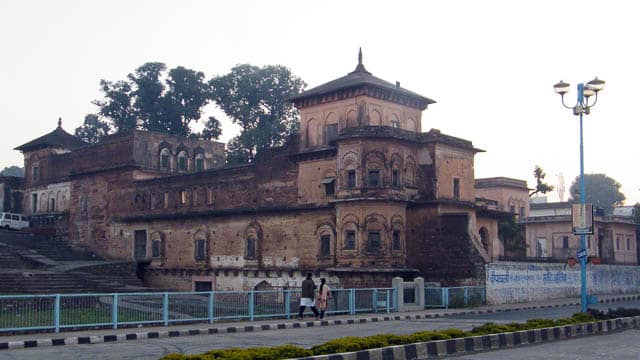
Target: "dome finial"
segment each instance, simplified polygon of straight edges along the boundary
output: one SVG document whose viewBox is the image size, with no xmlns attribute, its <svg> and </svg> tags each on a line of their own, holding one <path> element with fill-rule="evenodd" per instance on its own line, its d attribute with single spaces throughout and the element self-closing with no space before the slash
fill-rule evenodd
<svg viewBox="0 0 640 360">
<path fill-rule="evenodd" d="M 371 75 L 371 73 L 367 71 L 362 62 L 362 51 L 360 46 L 358 54 L 358 62 L 357 66 L 354 71 L 349 74 L 358 73 L 363 73 Z"/>
<path fill-rule="evenodd" d="M 58 128 L 61 128 L 62 121 L 61 117 L 59 117 L 58 122 Z"/>
</svg>

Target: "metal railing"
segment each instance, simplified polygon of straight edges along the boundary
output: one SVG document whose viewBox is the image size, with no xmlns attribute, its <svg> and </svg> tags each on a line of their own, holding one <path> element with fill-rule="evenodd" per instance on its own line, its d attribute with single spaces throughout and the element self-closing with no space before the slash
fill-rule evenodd
<svg viewBox="0 0 640 360">
<path fill-rule="evenodd" d="M 478 306 L 486 303 L 486 289 L 482 286 L 466 286 L 464 287 L 451 287 L 447 288 L 439 287 L 425 287 L 425 308 L 450 308 Z"/>
<path fill-rule="evenodd" d="M 253 320 L 261 318 L 290 318 L 297 315 L 301 295 L 300 290 L 275 290 L 242 292 L 224 291 L 198 292 L 75 294 L 35 295 L 10 295 L 0 296 L 0 332 L 8 332 L 32 330 L 48 330 L 58 332 L 62 329 L 90 327 L 113 327 L 146 324 L 168 325 L 189 322 L 213 322 L 221 320 Z M 367 312 L 391 312 L 397 310 L 394 288 L 367 288 L 365 289 L 335 289 L 331 291 L 332 297 L 328 303 L 327 314 L 353 314 Z"/>
</svg>

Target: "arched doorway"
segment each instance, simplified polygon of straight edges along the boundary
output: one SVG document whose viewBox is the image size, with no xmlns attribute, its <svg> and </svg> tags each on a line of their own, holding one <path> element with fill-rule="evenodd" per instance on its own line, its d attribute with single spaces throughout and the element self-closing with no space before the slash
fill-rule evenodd
<svg viewBox="0 0 640 360">
<path fill-rule="evenodd" d="M 479 231 L 480 237 L 481 242 L 485 251 L 491 256 L 490 247 L 489 233 L 487 229 L 485 227 L 481 227 Z"/>
</svg>

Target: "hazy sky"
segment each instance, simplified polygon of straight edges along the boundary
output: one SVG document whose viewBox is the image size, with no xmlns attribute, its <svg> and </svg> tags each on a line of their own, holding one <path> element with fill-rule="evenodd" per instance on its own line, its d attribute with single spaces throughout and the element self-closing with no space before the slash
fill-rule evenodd
<svg viewBox="0 0 640 360">
<path fill-rule="evenodd" d="M 238 1 L 50 1 L 0 0 L 0 118 L 2 122 L 0 167 L 23 164 L 21 154 L 11 149 L 55 129 L 58 116 L 63 117 L 63 127 L 71 134 L 87 114 L 97 110 L 90 102 L 99 97 L 99 79 L 119 80 L 147 61 L 162 61 L 171 68 L 180 65 L 204 72 L 209 77 L 228 72 L 234 64 L 284 64 L 313 87 L 346 74 L 355 68 L 358 46 L 363 48 L 365 66 L 374 75 L 436 100 L 423 114 L 423 129 L 436 128 L 447 134 L 471 140 L 475 146 L 487 151 L 476 156 L 475 177 L 507 176 L 526 180 L 534 186 L 533 169 L 537 163 L 546 169 L 548 182 L 557 185 L 559 172 L 564 174 L 566 190 L 579 172 L 578 118 L 562 107 L 551 86 L 561 79 L 572 84 L 568 102 L 575 102 L 575 83 L 598 77 L 608 82 L 591 114 L 585 118 L 585 172 L 605 173 L 620 182 L 628 204 L 640 201 L 640 178 L 638 171 L 640 125 L 633 104 L 640 85 L 639 6 L 632 1 Z M 222 141 L 226 141 L 238 133 L 238 128 L 224 120 Z M 549 199 L 557 202 L 557 191 Z"/>
</svg>

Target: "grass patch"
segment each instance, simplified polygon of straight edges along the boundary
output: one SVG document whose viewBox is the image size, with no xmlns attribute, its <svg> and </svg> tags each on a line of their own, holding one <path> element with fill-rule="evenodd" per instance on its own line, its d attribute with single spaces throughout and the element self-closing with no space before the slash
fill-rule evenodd
<svg viewBox="0 0 640 360">
<path fill-rule="evenodd" d="M 576 313 L 572 317 L 555 320 L 549 319 L 531 319 L 523 323 L 498 324 L 490 322 L 473 328 L 470 332 L 453 328 L 443 330 L 423 331 L 407 335 L 384 334 L 362 337 L 347 337 L 331 340 L 322 344 L 306 349 L 291 345 L 286 345 L 274 347 L 261 347 L 242 349 L 235 348 L 222 350 L 214 350 L 201 354 L 192 355 L 170 354 L 165 356 L 160 360 L 276 360 L 317 355 L 323 355 L 358 351 L 389 346 L 450 339 L 535 329 L 598 321 L 599 317 L 591 313 Z M 640 315 L 640 310 L 633 311 L 618 309 L 614 314 L 624 314 L 628 316 Z"/>
</svg>

